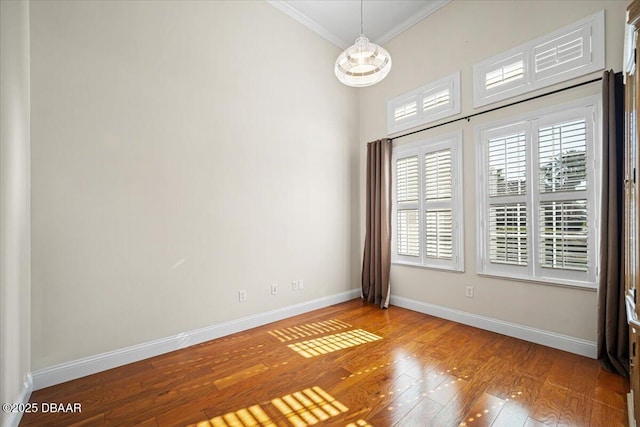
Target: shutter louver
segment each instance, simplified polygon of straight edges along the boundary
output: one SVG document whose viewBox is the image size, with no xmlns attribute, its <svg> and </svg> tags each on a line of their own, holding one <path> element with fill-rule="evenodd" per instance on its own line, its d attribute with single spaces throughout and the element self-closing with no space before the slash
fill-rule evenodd
<svg viewBox="0 0 640 427">
<path fill-rule="evenodd" d="M 584 119 L 566 123 L 540 128 L 538 133 L 539 139 L 540 193 L 582 190 L 586 189 L 587 172 L 586 167 L 586 145 L 587 141 L 586 128 L 586 123 Z"/>
<path fill-rule="evenodd" d="M 524 203 L 491 205 L 489 211 L 489 258 L 492 263 L 499 263 L 526 266 L 528 262 L 527 233 L 527 209 Z"/>
<path fill-rule="evenodd" d="M 452 232 L 453 230 L 452 209 L 441 209 L 439 210 L 427 210 L 425 214 L 425 246 L 426 256 L 430 258 L 443 259 L 452 259 L 453 255 L 453 249 Z"/>
<path fill-rule="evenodd" d="M 545 202 L 540 204 L 540 258 L 541 266 L 551 268 L 585 271 L 588 269 L 588 239 L 587 200 L 571 200 L 573 201 Z"/>
<path fill-rule="evenodd" d="M 497 138 L 489 140 L 489 197 L 516 195 L 522 195 L 526 194 L 526 140 L 524 132 Z"/>
</svg>

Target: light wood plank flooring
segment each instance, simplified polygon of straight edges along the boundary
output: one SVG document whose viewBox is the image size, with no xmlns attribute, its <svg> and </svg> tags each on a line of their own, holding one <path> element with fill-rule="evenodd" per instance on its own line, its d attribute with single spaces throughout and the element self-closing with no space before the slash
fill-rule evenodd
<svg viewBox="0 0 640 427">
<path fill-rule="evenodd" d="M 189 425 L 223 427 L 276 426 L 343 426 L 347 427 L 426 426 L 528 426 L 625 426 L 628 380 L 602 370 L 596 361 L 561 351 L 395 307 L 385 310 L 354 300 L 261 327 L 38 391 L 33 393 L 31 402 L 81 403 L 83 411 L 78 414 L 48 413 L 24 414 L 21 426 L 176 426 Z"/>
</svg>

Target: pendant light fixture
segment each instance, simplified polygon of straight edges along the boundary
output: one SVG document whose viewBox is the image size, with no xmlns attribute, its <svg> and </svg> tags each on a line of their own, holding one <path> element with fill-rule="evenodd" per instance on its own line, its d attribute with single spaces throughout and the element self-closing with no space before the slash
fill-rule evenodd
<svg viewBox="0 0 640 427">
<path fill-rule="evenodd" d="M 337 59 L 335 65 L 335 73 L 337 78 L 343 83 L 349 86 L 356 87 L 364 87 L 373 85 L 384 79 L 390 71 L 392 64 L 391 58 L 388 52 L 383 48 L 371 42 L 364 36 L 363 25 L 363 0 L 361 0 L 361 28 L 360 37 L 357 38 L 354 45 L 346 49 Z"/>
</svg>

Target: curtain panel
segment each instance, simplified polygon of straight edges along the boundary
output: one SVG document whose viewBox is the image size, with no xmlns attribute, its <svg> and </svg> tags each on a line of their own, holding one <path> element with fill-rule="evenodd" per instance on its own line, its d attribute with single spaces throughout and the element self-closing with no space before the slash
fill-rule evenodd
<svg viewBox="0 0 640 427">
<path fill-rule="evenodd" d="M 391 163 L 392 143 L 390 139 L 383 139 L 371 142 L 367 146 L 366 187 L 366 230 L 362 272 L 362 295 L 364 300 L 384 308 L 389 307 L 390 285 L 389 281 L 391 258 Z"/>
<path fill-rule="evenodd" d="M 625 307 L 623 234 L 624 230 L 623 211 L 623 201 L 624 118 L 624 87 L 621 73 L 616 74 L 612 71 L 604 71 L 602 93 L 603 98 L 602 183 L 600 252 L 600 273 L 598 279 L 598 318 L 597 341 L 597 358 L 605 369 L 617 372 L 624 376 L 629 376 L 629 335 Z"/>
</svg>

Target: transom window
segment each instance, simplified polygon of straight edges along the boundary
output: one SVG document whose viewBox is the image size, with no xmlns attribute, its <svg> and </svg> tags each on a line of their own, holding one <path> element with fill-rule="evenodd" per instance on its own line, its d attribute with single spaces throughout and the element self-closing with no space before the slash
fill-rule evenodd
<svg viewBox="0 0 640 427">
<path fill-rule="evenodd" d="M 387 121 L 388 133 L 391 134 L 445 118 L 459 113 L 461 108 L 460 101 L 460 72 L 457 72 L 436 81 L 427 84 L 387 101 Z"/>
<path fill-rule="evenodd" d="M 604 69 L 605 65 L 605 27 L 604 10 L 595 14 L 494 56 L 474 65 L 473 70 L 473 79 L 474 107 L 476 108 L 566 81 Z"/>
</svg>

